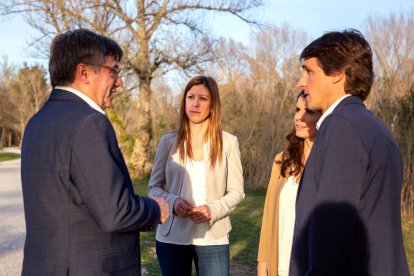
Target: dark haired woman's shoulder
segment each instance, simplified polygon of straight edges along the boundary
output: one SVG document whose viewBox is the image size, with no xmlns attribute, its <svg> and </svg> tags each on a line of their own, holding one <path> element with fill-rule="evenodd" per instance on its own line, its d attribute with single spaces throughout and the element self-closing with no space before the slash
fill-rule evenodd
<svg viewBox="0 0 414 276">
<path fill-rule="evenodd" d="M 283 152 L 284 151 L 280 152 L 275 156 L 274 162 L 275 161 L 276 162 L 280 162 L 282 160 Z"/>
</svg>

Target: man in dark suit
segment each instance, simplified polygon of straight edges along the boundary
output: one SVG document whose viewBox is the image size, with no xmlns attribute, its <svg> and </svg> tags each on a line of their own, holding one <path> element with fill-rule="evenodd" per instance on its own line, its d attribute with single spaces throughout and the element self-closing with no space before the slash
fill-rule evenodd
<svg viewBox="0 0 414 276">
<path fill-rule="evenodd" d="M 33 116 L 26 127 L 22 148 L 22 181 L 26 224 L 27 228 L 22 275 L 140 275 L 139 231 L 154 229 L 158 223 L 164 223 L 168 216 L 168 207 L 165 201 L 159 198 L 146 198 L 135 195 L 125 162 L 118 146 L 116 137 L 111 124 L 105 115 L 104 109 L 111 106 L 112 98 L 117 88 L 122 85 L 119 73 L 118 63 L 124 53 L 116 42 L 108 38 L 86 30 L 79 29 L 58 35 L 52 42 L 49 63 L 49 72 L 53 89 L 48 100 L 39 112 Z"/>
<path fill-rule="evenodd" d="M 355 30 L 346 30 L 342 32 L 328 32 L 308 45 L 301 54 L 303 73 L 297 87 L 305 91 L 308 109 L 321 109 L 323 114 L 317 124 L 319 130 L 305 168 L 301 183 L 296 206 L 296 219 L 290 269 L 290 275 L 394 275 L 409 275 L 403 242 L 401 226 L 400 201 L 403 168 L 402 159 L 397 144 L 382 122 L 366 109 L 363 103 L 369 93 L 374 79 L 371 48 L 361 33 Z"/>
</svg>

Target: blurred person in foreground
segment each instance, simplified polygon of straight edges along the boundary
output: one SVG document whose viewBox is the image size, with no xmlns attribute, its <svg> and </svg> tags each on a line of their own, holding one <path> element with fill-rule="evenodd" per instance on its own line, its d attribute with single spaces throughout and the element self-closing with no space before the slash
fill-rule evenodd
<svg viewBox="0 0 414 276">
<path fill-rule="evenodd" d="M 221 107 L 217 83 L 213 78 L 205 76 L 197 76 L 190 80 L 186 86 L 182 97 L 179 127 L 178 131 L 164 135 L 161 139 L 156 154 L 148 188 L 149 195 L 165 198 L 173 215 L 165 223 L 157 228 L 156 241 L 156 251 L 163 276 L 182 276 L 191 275 L 193 259 L 195 264 L 197 275 L 202 276 L 220 276 L 229 275 L 230 262 L 229 249 L 229 234 L 231 227 L 229 215 L 244 198 L 243 175 L 237 138 L 221 129 Z"/>
<path fill-rule="evenodd" d="M 29 121 L 25 130 L 22 148 L 22 165 L 21 170 L 26 226 L 26 237 L 22 275 L 141 275 L 139 241 L 139 231 L 154 229 L 158 223 L 162 223 L 168 218 L 168 207 L 165 201 L 159 198 L 151 199 L 135 195 L 129 174 L 111 124 L 103 111 L 110 106 L 116 89 L 121 86 L 119 62 L 124 53 L 115 41 L 87 30 L 79 29 L 57 35 L 53 40 L 50 51 L 49 70 L 51 82 L 53 89 L 47 102 Z"/>
<path fill-rule="evenodd" d="M 297 97 L 293 131 L 287 135 L 287 146 L 284 151 L 276 155 L 273 165 L 271 176 L 267 190 L 262 222 L 259 246 L 258 251 L 258 257 L 257 276 L 287 276 L 289 273 L 290 258 L 294 227 L 296 198 L 300 180 L 302 173 L 313 144 L 314 138 L 317 132 L 316 123 L 322 114 L 320 110 L 311 110 L 306 107 L 304 91 L 301 91 Z"/>
<path fill-rule="evenodd" d="M 306 164 L 298 193 L 296 209 L 296 218 L 290 268 L 290 275 L 395 275 L 409 275 L 402 234 L 400 201 L 402 185 L 403 165 L 398 145 L 384 124 L 370 112 L 366 108 L 363 102 L 369 95 L 374 78 L 371 46 L 358 30 L 349 29 L 341 32 L 328 32 L 309 44 L 300 55 L 303 71 L 297 86 L 305 92 L 308 109 L 321 109 L 323 114 L 317 124 L 318 132 Z"/>
</svg>

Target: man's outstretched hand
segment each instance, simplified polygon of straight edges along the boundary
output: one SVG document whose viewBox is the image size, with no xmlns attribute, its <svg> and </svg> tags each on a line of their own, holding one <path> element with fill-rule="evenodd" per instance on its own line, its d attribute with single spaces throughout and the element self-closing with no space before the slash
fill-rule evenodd
<svg viewBox="0 0 414 276">
<path fill-rule="evenodd" d="M 168 219 L 169 215 L 169 208 L 168 204 L 163 198 L 159 197 L 152 197 L 150 198 L 157 202 L 160 208 L 160 222 L 158 223 L 163 224 Z"/>
</svg>

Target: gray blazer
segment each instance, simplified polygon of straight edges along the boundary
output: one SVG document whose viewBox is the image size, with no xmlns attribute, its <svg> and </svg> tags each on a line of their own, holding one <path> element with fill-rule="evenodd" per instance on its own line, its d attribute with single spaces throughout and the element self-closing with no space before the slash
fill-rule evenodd
<svg viewBox="0 0 414 276">
<path fill-rule="evenodd" d="M 315 139 L 313 147 L 307 161 L 298 194 L 296 209 L 296 219 L 290 269 L 290 276 L 312 275 L 347 275 L 404 276 L 409 275 L 403 242 L 401 226 L 400 202 L 403 166 L 398 146 L 393 138 L 382 122 L 366 109 L 362 101 L 358 97 L 351 96 L 342 100 L 330 115 L 325 118 Z"/>
<path fill-rule="evenodd" d="M 231 225 L 229 215 L 244 198 L 243 177 L 240 155 L 237 138 L 227 132 L 223 132 L 223 161 L 221 166 L 218 161 L 215 167 L 211 169 L 208 158 L 204 160 L 207 174 L 207 205 L 211 211 L 211 219 L 210 224 L 213 237 L 218 239 L 229 233 L 231 229 Z M 180 196 L 184 177 L 186 172 L 184 167 L 180 164 L 178 151 L 176 151 L 175 147 L 177 139 L 177 132 L 167 134 L 162 137 L 157 150 L 149 183 L 148 190 L 148 194 L 151 196 L 163 197 L 169 204 L 170 214 L 173 214 L 173 206 L 176 199 Z M 180 233 L 174 233 L 170 232 L 172 224 L 177 222 L 174 214 L 163 224 L 158 226 L 157 231 L 163 235 L 180 235 Z M 204 146 L 203 151 L 204 157 L 209 156 L 209 150 L 208 146 Z"/>
<path fill-rule="evenodd" d="M 93 109 L 79 97 L 67 91 L 53 90 L 48 100 L 39 112 L 33 116 L 26 127 L 22 148 L 22 163 L 21 172 L 26 224 L 27 228 L 22 275 L 56 276 L 63 275 L 140 275 L 139 231 L 155 227 L 159 221 L 160 211 L 155 201 L 135 195 L 125 162 L 118 146 L 115 134 L 107 117 Z"/>
</svg>

